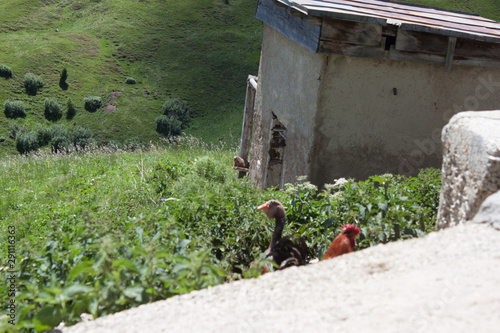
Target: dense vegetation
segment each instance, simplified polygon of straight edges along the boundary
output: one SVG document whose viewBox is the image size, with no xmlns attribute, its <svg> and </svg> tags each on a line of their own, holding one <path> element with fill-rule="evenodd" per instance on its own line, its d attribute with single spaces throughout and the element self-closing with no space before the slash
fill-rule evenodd
<svg viewBox="0 0 500 333">
<path fill-rule="evenodd" d="M 306 237 L 311 257 L 321 256 L 342 225 L 357 220 L 362 231 L 358 241 L 359 249 L 380 243 L 422 235 L 433 230 L 440 186 L 439 172 L 432 170 L 423 171 L 417 178 L 383 175 L 360 182 L 341 180 L 321 191 L 303 179 L 281 191 L 255 189 L 246 179 L 238 179 L 231 167 L 234 150 L 221 147 L 209 149 L 192 138 L 182 138 L 162 148 L 154 147 L 134 152 L 118 147 L 61 154 L 42 153 L 5 159 L 1 163 L 0 187 L 3 191 L 0 208 L 0 234 L 7 235 L 9 226 L 15 226 L 17 268 L 19 272 L 17 301 L 18 327 L 33 328 L 40 331 L 56 325 L 62 320 L 69 324 L 76 322 L 82 312 L 100 316 L 144 303 L 231 280 L 260 275 L 259 265 L 262 253 L 268 245 L 274 225 L 255 207 L 272 198 L 280 200 L 286 205 L 289 221 L 283 234 Z M 0 302 L 7 304 L 7 285 L 0 284 Z M 4 238 L 1 249 L 2 267 L 6 265 L 7 242 Z"/>
</svg>

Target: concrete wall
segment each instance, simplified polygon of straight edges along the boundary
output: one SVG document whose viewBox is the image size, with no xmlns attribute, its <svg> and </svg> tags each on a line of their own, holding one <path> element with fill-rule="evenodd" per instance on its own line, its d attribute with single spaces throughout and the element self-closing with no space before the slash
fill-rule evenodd
<svg viewBox="0 0 500 333">
<path fill-rule="evenodd" d="M 486 110 L 500 108 L 500 69 L 458 66 L 454 66 L 451 72 L 444 72 L 444 65 L 424 63 L 323 55 L 328 60 L 321 78 L 320 102 L 316 119 L 316 133 L 313 163 L 313 182 L 319 184 L 330 182 L 339 177 L 352 177 L 363 179 L 375 174 L 392 173 L 415 175 L 421 167 L 441 167 L 441 145 L 440 138 L 441 130 L 454 113 L 465 110 Z"/>
<path fill-rule="evenodd" d="M 297 175 L 309 175 L 310 169 L 316 109 L 320 83 L 319 78 L 322 66 L 321 57 L 289 39 L 264 23 L 264 32 L 259 73 L 259 83 L 256 95 L 252 148 L 250 154 L 250 177 L 257 186 L 272 186 L 295 181 Z M 284 150 L 284 158 L 282 168 L 283 176 L 280 180 L 266 179 L 266 175 L 272 173 L 267 167 L 271 138 L 270 134 L 273 123 L 272 116 L 273 112 L 286 128 L 286 146 Z"/>
</svg>

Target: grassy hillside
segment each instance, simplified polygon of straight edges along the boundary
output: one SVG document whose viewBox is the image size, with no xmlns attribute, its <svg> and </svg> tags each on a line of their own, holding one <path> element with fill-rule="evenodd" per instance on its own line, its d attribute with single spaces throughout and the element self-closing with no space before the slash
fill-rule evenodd
<svg viewBox="0 0 500 333">
<path fill-rule="evenodd" d="M 496 0 L 407 0 L 403 1 L 397 0 L 393 0 L 397 2 L 415 4 L 419 5 L 435 7 L 445 9 L 465 12 L 477 14 L 482 16 L 488 18 L 498 21 L 500 21 L 500 3 Z"/>
<path fill-rule="evenodd" d="M 247 75 L 257 73 L 261 39 L 261 24 L 254 16 L 256 2 L 252 0 L 193 0 L 171 1 L 147 0 L 45 0 L 41 1 L 8 0 L 0 2 L 0 63 L 9 66 L 15 75 L 9 81 L 0 77 L 0 104 L 9 98 L 21 99 L 28 107 L 27 117 L 15 122 L 32 127 L 37 123 L 49 124 L 43 116 L 43 104 L 46 97 L 54 97 L 64 106 L 69 98 L 77 108 L 77 116 L 71 121 L 63 119 L 60 123 L 69 126 L 73 124 L 91 128 L 99 140 L 124 140 L 131 137 L 137 137 L 146 142 L 157 138 L 155 119 L 161 112 L 161 106 L 166 97 L 180 98 L 187 101 L 195 118 L 189 132 L 208 141 L 232 141 L 239 136 Z M 84 96 L 100 96 L 105 103 L 114 91 L 122 92 L 115 101 L 117 111 L 107 114 L 102 112 L 90 113 L 83 109 Z M 46 84 L 36 97 L 24 94 L 23 76 L 29 72 L 40 75 Z M 13 141 L 9 137 L 8 125 L 14 122 L 0 112 L 0 136 L 7 140 L 0 144 L 0 151 L 14 151 Z M 69 89 L 63 91 L 58 84 L 62 68 L 67 68 Z M 125 85 L 126 77 L 133 77 L 139 82 L 135 85 Z"/>
</svg>

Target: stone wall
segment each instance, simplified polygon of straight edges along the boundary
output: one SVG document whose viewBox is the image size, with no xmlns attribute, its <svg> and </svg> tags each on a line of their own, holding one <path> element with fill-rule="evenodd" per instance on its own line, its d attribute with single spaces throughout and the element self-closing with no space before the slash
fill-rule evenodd
<svg viewBox="0 0 500 333">
<path fill-rule="evenodd" d="M 455 115 L 443 129 L 442 135 L 443 149 L 443 163 L 442 167 L 443 179 L 437 222 L 438 229 L 456 225 L 474 219 L 480 208 L 487 198 L 500 190 L 500 111 L 483 111 L 481 112 L 463 112 Z M 483 207 L 481 215 L 477 217 L 476 222 L 483 222 L 480 217 L 486 213 L 495 211 L 493 203 L 488 201 L 488 207 Z"/>
</svg>

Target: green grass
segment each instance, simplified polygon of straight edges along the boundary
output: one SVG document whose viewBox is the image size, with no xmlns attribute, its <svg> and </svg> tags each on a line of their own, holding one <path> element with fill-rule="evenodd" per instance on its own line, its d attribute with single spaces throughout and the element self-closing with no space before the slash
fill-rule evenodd
<svg viewBox="0 0 500 333">
<path fill-rule="evenodd" d="M 381 243 L 420 236 L 434 230 L 440 187 L 440 173 L 436 170 L 425 170 L 417 177 L 408 178 L 390 175 L 376 176 L 361 182 L 350 180 L 340 185 L 328 186 L 322 191 L 304 180 L 287 185 L 284 191 L 255 189 L 247 179 L 238 179 L 231 167 L 236 147 L 209 146 L 192 137 L 184 137 L 179 141 L 134 152 L 101 147 L 66 155 L 40 151 L 35 155 L 4 158 L 0 163 L 3 171 L 0 175 L 0 234 L 5 236 L 0 246 L 0 271 L 6 271 L 8 247 L 7 234 L 15 227 L 15 267 L 18 271 L 17 290 L 17 327 L 10 327 L 0 315 L 0 328 L 44 330 L 56 326 L 62 319 L 68 325 L 77 322 L 82 312 L 92 313 L 95 317 L 235 279 L 257 276 L 261 273 L 262 254 L 269 244 L 274 224 L 255 208 L 269 199 L 279 199 L 287 208 L 288 221 L 283 234 L 304 237 L 309 247 L 311 257 L 321 257 L 343 224 L 358 220 L 361 232 L 357 242 L 359 250 Z M 9 300 L 6 284 L 0 284 L 0 302 L 6 305 Z"/>
<path fill-rule="evenodd" d="M 21 100 L 29 107 L 28 117 L 17 122 L 32 127 L 37 123 L 43 123 L 43 100 L 48 97 L 56 97 L 62 106 L 71 98 L 77 109 L 77 115 L 71 122 L 60 120 L 69 127 L 73 123 L 92 129 L 97 139 L 102 142 L 110 140 L 123 141 L 128 138 L 136 137 L 146 142 L 160 138 L 155 129 L 155 118 L 161 114 L 162 101 L 170 96 L 188 101 L 195 118 L 188 132 L 209 142 L 235 142 L 239 137 L 247 74 L 256 74 L 258 66 L 262 24 L 254 18 L 255 0 L 237 0 L 226 3 L 221 0 L 203 0 L 170 2 L 149 0 L 53 1 L 47 0 L 38 2 L 6 1 L 0 4 L 1 19 L 0 24 L 0 62 L 9 66 L 15 72 L 11 80 L 0 79 L 0 102 L 12 97 Z M 83 110 L 83 97 L 100 95 L 105 103 L 113 91 L 123 92 L 115 101 L 117 111 L 107 114 L 100 112 L 89 114 Z M 29 97 L 23 92 L 22 77 L 27 71 L 42 76 L 46 85 L 37 96 Z M 4 118 L 3 111 L 0 115 L 0 135 L 8 139 L 0 145 L 0 155 L 15 153 L 13 141 L 8 136 L 8 126 L 13 122 Z M 58 84 L 62 68 L 67 68 L 69 89 L 63 91 Z M 137 80 L 137 85 L 125 85 L 125 79 L 131 76 Z"/>
<path fill-rule="evenodd" d="M 43 0 L 39 1 L 5 0 L 0 3 L 0 63 L 8 66 L 15 72 L 12 79 L 0 79 L 0 104 L 10 98 L 21 100 L 29 107 L 26 119 L 8 120 L 0 111 L 0 137 L 5 138 L 0 144 L 0 157 L 16 153 L 14 141 L 9 136 L 9 126 L 15 122 L 33 128 L 37 123 L 48 124 L 43 115 L 43 101 L 50 96 L 64 106 L 70 98 L 77 109 L 75 118 L 68 120 L 64 118 L 58 122 L 68 127 L 75 125 L 90 128 L 99 142 L 118 141 L 135 138 L 145 142 L 158 140 L 160 136 L 155 130 L 155 118 L 161 114 L 161 106 L 166 97 L 185 99 L 191 107 L 194 118 L 186 132 L 208 142 L 236 143 L 240 135 L 247 74 L 257 74 L 262 34 L 262 23 L 254 18 L 256 0 L 194 0 L 172 1 L 148 0 Z M 495 0 L 409 0 L 405 2 L 456 10 L 473 12 L 500 21 L 500 9 Z M 83 99 L 87 96 L 100 96 L 105 104 L 114 90 L 122 92 L 115 101 L 117 111 L 106 114 L 101 111 L 90 114 L 83 109 Z M 46 85 L 36 97 L 24 94 L 22 79 L 28 71 L 41 76 Z M 63 67 L 68 69 L 68 90 L 62 90 L 57 84 Z M 134 77 L 138 84 L 134 85 L 125 84 L 126 77 Z"/>
<path fill-rule="evenodd" d="M 489 18 L 496 21 L 500 21 L 500 7 L 497 0 L 407 0 L 403 1 L 397 0 L 393 0 L 396 2 L 407 3 L 419 5 L 428 6 L 445 9 L 464 12 L 477 14 L 484 17 Z"/>
</svg>

